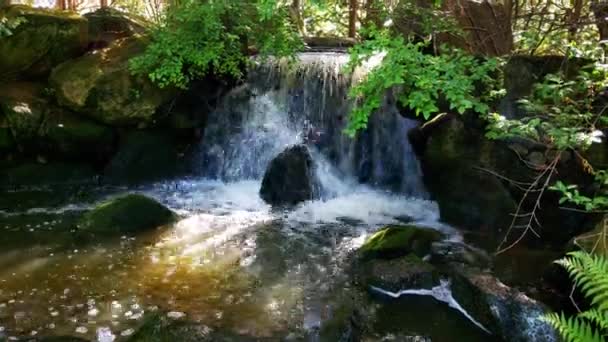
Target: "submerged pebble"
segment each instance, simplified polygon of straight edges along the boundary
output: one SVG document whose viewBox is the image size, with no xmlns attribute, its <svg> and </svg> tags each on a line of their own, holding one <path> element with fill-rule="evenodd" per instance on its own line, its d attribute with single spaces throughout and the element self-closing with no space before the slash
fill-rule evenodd
<svg viewBox="0 0 608 342">
<path fill-rule="evenodd" d="M 181 312 L 172 311 L 167 314 L 167 317 L 173 319 L 179 319 L 185 317 L 186 315 L 185 313 Z"/>
</svg>

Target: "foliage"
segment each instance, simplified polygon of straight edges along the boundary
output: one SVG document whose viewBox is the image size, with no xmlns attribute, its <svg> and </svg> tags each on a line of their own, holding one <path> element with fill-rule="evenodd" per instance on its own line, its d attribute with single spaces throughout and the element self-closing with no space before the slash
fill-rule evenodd
<svg viewBox="0 0 608 342">
<path fill-rule="evenodd" d="M 557 329 L 566 342 L 571 342 L 586 341 L 592 342 L 594 341 L 603 342 L 608 335 L 608 260 L 602 256 L 594 256 L 584 252 L 571 252 L 569 256 L 557 262 L 564 267 L 573 279 L 575 284 L 585 295 L 591 302 L 592 308 L 575 316 L 567 317 L 562 313 L 561 315 L 556 313 L 547 315 L 543 318 Z"/>
<path fill-rule="evenodd" d="M 0 38 L 4 38 L 8 37 L 12 35 L 14 30 L 20 25 L 23 24 L 28 21 L 23 17 L 0 17 Z"/>
<path fill-rule="evenodd" d="M 547 1 L 516 0 L 512 12 L 513 21 L 512 25 L 516 43 L 516 53 L 535 55 L 562 55 L 567 54 L 570 46 L 578 42 L 584 44 L 591 43 L 596 45 L 598 34 L 590 1 L 553 0 Z"/>
<path fill-rule="evenodd" d="M 346 132 L 352 135 L 358 130 L 366 128 L 369 115 L 379 108 L 387 91 L 393 89 L 398 89 L 396 96 L 401 104 L 427 119 L 440 111 L 438 102 L 444 100 L 448 102 L 449 108 L 462 113 L 469 110 L 485 114 L 489 109 L 487 102 L 494 93 L 489 90 L 479 97 L 476 93 L 477 88 L 491 89 L 494 81 L 490 74 L 499 65 L 496 59 L 481 60 L 456 50 L 448 50 L 439 56 L 425 53 L 428 42 L 410 42 L 399 36 L 392 36 L 386 31 L 372 32 L 371 38 L 350 50 L 351 58 L 347 68 L 351 72 L 376 58 L 382 58 L 381 63 L 371 69 L 363 80 L 351 89 L 350 96 L 357 101 L 350 115 L 350 121 Z"/>
<path fill-rule="evenodd" d="M 604 170 L 600 170 L 598 171 L 593 171 L 595 178 L 595 182 L 599 187 L 596 193 L 591 197 L 584 195 L 580 193 L 577 185 L 569 185 L 565 184 L 561 181 L 557 181 L 555 185 L 549 188 L 552 190 L 558 191 L 562 194 L 562 198 L 560 200 L 560 205 L 567 202 L 582 207 L 587 211 L 602 211 L 608 209 L 608 172 Z"/>
<path fill-rule="evenodd" d="M 599 69 L 593 68 L 589 70 L 582 70 L 577 77 L 570 79 L 564 73 L 547 75 L 542 83 L 535 85 L 532 95 L 520 102 L 528 114 L 525 118 L 510 120 L 496 113 L 490 114 L 487 137 L 491 139 L 501 139 L 515 137 L 525 137 L 559 150 L 572 149 L 586 149 L 594 142 L 598 142 L 603 133 L 595 127 L 606 119 L 601 111 L 599 115 L 594 101 L 607 84 L 605 72 Z"/>
<path fill-rule="evenodd" d="M 264 55 L 289 56 L 301 46 L 301 41 L 289 23 L 286 11 L 273 0 L 241 1 L 237 0 L 217 1 L 207 1 L 189 0 L 169 9 L 165 22 L 152 33 L 152 42 L 143 55 L 133 58 L 129 67 L 136 74 L 144 74 L 161 87 L 170 86 L 185 87 L 192 80 L 203 76 L 211 72 L 220 75 L 238 78 L 242 76 L 243 67 L 248 63 L 248 49 L 254 47 Z"/>
</svg>

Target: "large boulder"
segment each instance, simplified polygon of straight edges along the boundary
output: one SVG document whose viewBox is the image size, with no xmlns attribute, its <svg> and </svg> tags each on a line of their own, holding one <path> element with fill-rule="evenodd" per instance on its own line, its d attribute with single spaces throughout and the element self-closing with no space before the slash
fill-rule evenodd
<svg viewBox="0 0 608 342">
<path fill-rule="evenodd" d="M 94 162 L 100 162 L 105 160 L 112 152 L 114 139 L 114 132 L 110 127 L 103 125 L 89 119 L 80 117 L 66 110 L 56 107 L 52 107 L 45 116 L 40 128 L 39 132 L 43 145 L 43 151 L 53 155 L 69 159 L 84 160 Z"/>
<path fill-rule="evenodd" d="M 124 196 L 112 199 L 99 205 L 83 217 L 78 226 L 82 232 L 105 234 L 112 234 L 135 233 L 156 228 L 170 223 L 175 220 L 175 215 L 172 211 L 156 201 L 140 194 L 131 194 Z"/>
<path fill-rule="evenodd" d="M 380 230 L 369 237 L 359 250 L 360 254 L 364 259 L 375 258 L 393 258 L 413 254 L 421 258 L 426 256 L 430 252 L 432 243 L 443 239 L 443 234 L 433 229 L 409 225 L 407 226 L 389 226 Z"/>
<path fill-rule="evenodd" d="M 54 69 L 49 80 L 56 91 L 57 98 L 60 104 L 103 123 L 114 126 L 143 125 L 153 122 L 158 107 L 173 96 L 173 91 L 168 89 L 159 89 L 146 76 L 133 76 L 129 70 L 128 63 L 131 58 L 143 52 L 147 44 L 145 39 L 138 36 L 115 41 L 107 48 L 93 52 L 79 58 L 65 62 Z"/>
<path fill-rule="evenodd" d="M 0 112 L 3 113 L 5 126 L 10 132 L 16 143 L 22 147 L 36 142 L 39 129 L 49 105 L 43 94 L 44 88 L 42 84 L 26 82 L 9 82 L 0 86 Z"/>
<path fill-rule="evenodd" d="M 315 197 L 317 182 L 315 179 L 314 166 L 313 160 L 307 147 L 303 145 L 296 145 L 286 149 L 271 161 L 265 173 L 260 191 L 261 198 L 266 202 L 272 205 L 294 205 L 300 202 L 313 199 Z"/>
<path fill-rule="evenodd" d="M 86 19 L 76 14 L 69 12 L 62 12 L 19 5 L 15 5 L 0 9 L 0 18 L 3 17 L 21 22 L 8 37 L 0 37 L 0 80 L 12 79 L 24 76 L 42 76 L 49 73 L 54 66 L 71 58 L 76 57 L 83 53 L 86 48 L 88 27 Z"/>
<path fill-rule="evenodd" d="M 386 260 L 387 259 L 375 259 L 364 262 L 357 267 L 357 271 L 358 282 L 367 289 L 373 287 L 396 293 L 402 290 L 411 289 L 430 289 L 440 284 L 440 274 L 435 267 L 414 254 L 410 254 L 408 256 Z"/>
<path fill-rule="evenodd" d="M 95 161 L 104 160 L 113 147 L 113 133 L 110 128 L 88 119 L 77 116 L 67 110 L 54 105 L 47 97 L 49 91 L 42 84 L 29 82 L 9 82 L 0 86 L 0 149 L 5 146 L 17 145 L 22 152 L 34 155 L 41 154 L 49 155 L 62 159 Z"/>
<path fill-rule="evenodd" d="M 130 133 L 124 138 L 120 144 L 117 152 L 107 165 L 104 171 L 104 181 L 114 184 L 135 184 L 158 180 L 162 178 L 170 177 L 175 173 L 178 155 L 173 138 L 161 132 L 135 131 Z"/>
<path fill-rule="evenodd" d="M 532 299 L 516 289 L 508 287 L 490 274 L 481 272 L 477 269 L 460 265 L 451 268 L 452 272 L 452 294 L 456 301 L 477 321 L 496 335 L 501 336 L 505 341 L 524 342 L 552 342 L 559 341 L 556 331 L 546 322 L 541 319 L 549 310 L 543 304 Z"/>
<path fill-rule="evenodd" d="M 83 16 L 88 20 L 89 43 L 89 47 L 94 48 L 104 48 L 114 41 L 119 39 L 133 36 L 139 34 L 144 34 L 149 23 L 145 22 L 142 18 L 136 17 L 111 7 L 103 7 L 95 11 L 87 13 Z"/>
</svg>

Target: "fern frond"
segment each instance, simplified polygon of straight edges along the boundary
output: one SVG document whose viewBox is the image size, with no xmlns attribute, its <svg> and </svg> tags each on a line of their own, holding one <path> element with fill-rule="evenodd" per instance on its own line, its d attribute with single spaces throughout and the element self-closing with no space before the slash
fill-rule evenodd
<svg viewBox="0 0 608 342">
<path fill-rule="evenodd" d="M 599 332 L 594 330 L 593 326 L 588 322 L 579 317 L 567 317 L 562 313 L 561 315 L 554 313 L 544 315 L 543 320 L 547 322 L 557 330 L 564 339 L 565 342 L 605 342 L 604 338 Z"/>
<path fill-rule="evenodd" d="M 584 252 L 578 251 L 569 253 L 569 257 L 563 259 L 557 262 L 565 267 L 574 280 L 574 284 L 578 287 L 585 296 L 591 300 L 591 304 L 600 311 L 604 311 L 608 310 L 608 260 L 602 256 L 592 255 Z"/>
<path fill-rule="evenodd" d="M 608 311 L 602 311 L 595 309 L 591 309 L 582 313 L 577 316 L 579 317 L 588 320 L 594 324 L 599 328 L 605 331 L 608 331 Z"/>
</svg>

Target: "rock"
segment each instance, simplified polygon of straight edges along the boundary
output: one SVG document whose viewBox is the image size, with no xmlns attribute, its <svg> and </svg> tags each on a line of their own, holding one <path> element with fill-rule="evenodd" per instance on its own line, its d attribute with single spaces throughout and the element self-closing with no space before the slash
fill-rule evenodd
<svg viewBox="0 0 608 342">
<path fill-rule="evenodd" d="M 487 269 L 491 266 L 492 260 L 490 256 L 484 251 L 478 248 L 459 242 L 449 241 L 442 241 L 434 242 L 431 247 L 431 262 L 436 265 L 463 264 L 483 269 Z"/>
<path fill-rule="evenodd" d="M 143 52 L 147 44 L 145 39 L 137 36 L 114 41 L 109 47 L 66 62 L 56 67 L 51 74 L 50 81 L 56 92 L 57 98 L 60 104 L 103 123 L 114 126 L 137 125 L 145 125 L 150 123 L 154 120 L 157 108 L 172 97 L 174 92 L 169 89 L 159 89 L 145 76 L 133 76 L 130 72 L 128 66 L 129 59 Z"/>
<path fill-rule="evenodd" d="M 170 176 L 174 173 L 177 160 L 177 152 L 173 139 L 164 134 L 155 132 L 143 131 L 136 131 L 129 134 L 120 145 L 118 151 L 106 167 L 104 173 L 104 180 L 113 184 L 134 184 L 156 180 Z"/>
<path fill-rule="evenodd" d="M 0 184 L 7 187 L 43 186 L 54 185 L 85 184 L 94 182 L 96 175 L 94 171 L 89 165 L 72 163 L 62 163 L 56 162 L 47 164 L 33 163 L 28 163 L 0 169 Z"/>
<path fill-rule="evenodd" d="M 39 134 L 46 145 L 46 151 L 52 154 L 71 159 L 91 161 L 104 161 L 112 151 L 114 143 L 114 133 L 111 128 L 100 124 L 91 120 L 77 116 L 65 110 L 58 108 L 51 108 L 45 117 L 40 128 Z"/>
<path fill-rule="evenodd" d="M 301 202 L 315 198 L 315 188 L 317 183 L 315 179 L 313 161 L 307 147 L 303 145 L 296 145 L 286 149 L 271 161 L 264 175 L 260 191 L 261 198 L 266 202 L 272 205 L 294 205 Z"/>
<path fill-rule="evenodd" d="M 35 76 L 43 76 L 49 73 L 54 66 L 69 59 L 76 57 L 83 53 L 87 43 L 87 35 L 88 27 L 86 19 L 71 12 L 62 12 L 39 8 L 34 8 L 22 5 L 13 5 L 0 10 L 0 17 L 6 16 L 9 20 L 17 18 L 23 18 L 23 22 L 14 29 L 12 35 L 0 38 L 0 80 L 13 79 L 28 75 Z"/>
<path fill-rule="evenodd" d="M 113 133 L 111 129 L 89 119 L 79 117 L 62 108 L 55 106 L 46 99 L 47 91 L 42 84 L 27 82 L 9 82 L 0 87 L 0 107 L 4 115 L 4 126 L 9 130 L 15 144 L 19 146 L 21 151 L 32 154 L 45 153 L 64 159 L 96 161 L 105 159 L 113 147 Z M 0 132 L 0 147 L 3 140 Z"/>
<path fill-rule="evenodd" d="M 4 113 L 5 125 L 9 128 L 16 143 L 22 147 L 37 143 L 38 131 L 49 106 L 43 95 L 44 88 L 41 84 L 26 82 L 8 82 L 0 86 L 0 110 Z"/>
<path fill-rule="evenodd" d="M 170 210 L 161 204 L 154 200 L 139 194 L 130 194 L 124 196 L 112 199 L 99 205 L 84 216 L 80 222 L 79 227 L 83 232 L 106 234 L 114 234 L 135 233 L 156 228 L 163 225 L 171 223 L 175 218 L 175 214 Z"/>
<path fill-rule="evenodd" d="M 396 292 L 407 289 L 430 289 L 440 284 L 440 275 L 434 266 L 424 261 L 414 254 L 409 254 L 407 256 L 389 260 L 379 259 L 374 259 L 363 263 L 359 268 L 359 282 L 368 290 L 371 286 L 380 288 L 387 291 Z"/>
<path fill-rule="evenodd" d="M 480 272 L 474 268 L 462 267 L 453 267 L 452 287 L 452 293 L 457 302 L 476 320 L 492 332 L 502 337 L 505 341 L 524 342 L 552 342 L 559 341 L 556 331 L 547 323 L 540 319 L 548 310 L 544 305 L 528 297 L 523 293 L 507 286 L 489 274 Z"/>
<path fill-rule="evenodd" d="M 93 48 L 104 48 L 114 41 L 123 38 L 145 33 L 149 23 L 140 18 L 137 18 L 126 13 L 111 7 L 103 7 L 92 12 L 85 14 L 84 17 L 88 20 L 89 46 Z"/>
<path fill-rule="evenodd" d="M 473 124 L 466 124 L 456 115 L 445 117 L 433 126 L 426 126 L 425 134 L 427 137 L 421 158 L 425 184 L 431 195 L 439 204 L 441 219 L 448 223 L 468 229 L 481 230 L 487 229 L 500 230 L 508 225 L 511 218 L 510 214 L 516 211 L 517 205 L 508 188 L 496 176 L 477 168 L 484 168 L 500 174 L 505 170 L 495 160 L 504 159 L 512 163 L 509 176 L 520 181 L 525 181 L 525 176 L 520 176 L 518 166 L 519 160 L 514 152 L 506 147 L 502 148 L 483 138 L 483 132 L 474 131 Z"/>
<path fill-rule="evenodd" d="M 388 226 L 380 230 L 369 237 L 359 250 L 360 255 L 365 259 L 374 258 L 394 258 L 407 255 L 411 253 L 419 257 L 424 257 L 430 252 L 431 244 L 443 238 L 443 234 L 431 228 L 425 228 L 408 225 L 406 226 Z"/>
</svg>

